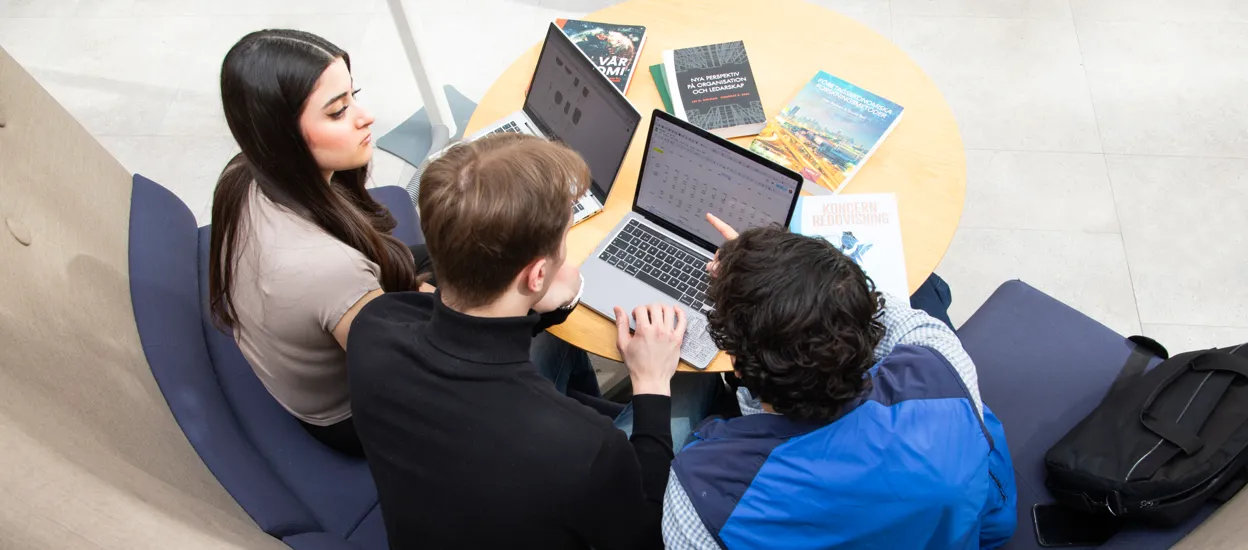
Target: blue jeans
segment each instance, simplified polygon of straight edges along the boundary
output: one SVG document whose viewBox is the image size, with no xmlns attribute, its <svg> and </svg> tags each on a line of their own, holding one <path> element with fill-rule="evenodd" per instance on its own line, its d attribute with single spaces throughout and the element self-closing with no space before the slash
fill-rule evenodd
<svg viewBox="0 0 1248 550">
<path fill-rule="evenodd" d="M 951 301 L 951 290 L 947 283 L 933 272 L 928 278 L 910 298 L 911 308 L 924 311 L 934 318 L 946 324 L 951 329 L 955 329 L 948 315 L 948 311 Z"/>
<path fill-rule="evenodd" d="M 531 347 L 531 359 L 543 377 L 551 380 L 557 390 L 566 395 L 577 393 L 593 397 L 601 397 L 596 376 L 586 352 L 546 332 L 536 336 Z M 706 417 L 714 401 L 718 391 L 723 391 L 723 380 L 718 374 L 692 373 L 677 373 L 672 380 L 672 413 L 671 428 L 674 449 L 678 450 L 684 446 L 691 437 L 693 429 Z M 631 436 L 633 422 L 633 409 L 630 403 L 614 419 L 615 426 Z M 603 407 L 594 407 L 605 414 Z"/>
<path fill-rule="evenodd" d="M 601 393 L 592 365 L 586 352 L 544 331 L 533 339 L 530 356 L 542 376 L 552 381 L 558 392 L 567 395 L 570 390 L 594 397 L 600 397 Z"/>
<path fill-rule="evenodd" d="M 671 432 L 674 450 L 678 452 L 691 440 L 693 431 L 707 417 L 718 393 L 725 391 L 722 376 L 714 373 L 693 373 L 685 372 L 676 374 L 671 381 L 672 408 L 671 413 Z M 634 415 L 631 402 L 614 421 L 615 426 L 631 437 Z"/>
</svg>

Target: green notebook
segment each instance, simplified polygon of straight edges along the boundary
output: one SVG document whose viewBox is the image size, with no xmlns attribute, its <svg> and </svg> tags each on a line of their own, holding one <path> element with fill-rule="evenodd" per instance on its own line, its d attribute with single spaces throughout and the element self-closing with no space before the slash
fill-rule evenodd
<svg viewBox="0 0 1248 550">
<path fill-rule="evenodd" d="M 670 114 L 674 113 L 669 89 L 667 84 L 666 73 L 662 64 L 656 64 L 649 67 L 650 72 L 658 90 L 664 107 L 664 111 Z"/>
</svg>

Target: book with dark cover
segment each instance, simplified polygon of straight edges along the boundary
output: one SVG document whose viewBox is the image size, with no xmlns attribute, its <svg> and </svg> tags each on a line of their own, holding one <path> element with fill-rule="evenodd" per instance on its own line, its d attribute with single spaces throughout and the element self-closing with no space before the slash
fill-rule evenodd
<svg viewBox="0 0 1248 550">
<path fill-rule="evenodd" d="M 724 138 L 730 138 L 757 134 L 765 127 L 766 118 L 743 41 L 664 51 L 664 62 L 675 115 Z"/>
<path fill-rule="evenodd" d="M 645 43 L 646 30 L 644 26 L 603 23 L 570 19 L 557 19 L 556 23 L 571 40 L 622 93 L 626 93 L 631 82 L 635 67 Z"/>
</svg>

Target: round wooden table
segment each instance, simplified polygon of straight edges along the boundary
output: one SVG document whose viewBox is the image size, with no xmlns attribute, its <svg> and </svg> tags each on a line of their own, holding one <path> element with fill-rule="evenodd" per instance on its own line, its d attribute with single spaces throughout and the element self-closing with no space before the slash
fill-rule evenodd
<svg viewBox="0 0 1248 550">
<path fill-rule="evenodd" d="M 651 111 L 663 105 L 647 67 L 662 62 L 662 51 L 743 39 L 768 118 L 775 115 L 820 69 L 898 103 L 906 109 L 900 124 L 842 192 L 847 193 L 895 192 L 898 200 L 909 283 L 913 292 L 937 266 L 952 239 L 962 211 L 965 193 L 965 160 L 961 139 L 952 113 L 938 89 L 907 55 L 885 38 L 844 15 L 798 0 L 630 0 L 585 16 L 585 20 L 647 26 L 647 40 L 627 96 L 644 117 L 602 212 L 570 230 L 568 239 L 569 261 L 582 263 L 631 207 Z M 539 53 L 540 41 L 513 63 L 485 94 L 466 128 L 467 135 L 520 108 Z M 592 353 L 619 360 L 614 323 L 583 306 L 574 311 L 566 322 L 549 330 L 553 334 Z M 721 352 L 707 371 L 731 371 L 729 359 Z M 534 27 L 532 36 L 540 40 L 546 29 Z M 753 136 L 733 140 L 747 148 Z M 681 370 L 694 370 L 682 362 Z"/>
</svg>

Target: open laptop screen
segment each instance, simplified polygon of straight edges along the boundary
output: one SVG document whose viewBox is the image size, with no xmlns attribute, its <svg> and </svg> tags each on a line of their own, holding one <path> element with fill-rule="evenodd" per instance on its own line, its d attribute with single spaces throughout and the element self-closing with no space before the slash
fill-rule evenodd
<svg viewBox="0 0 1248 550">
<path fill-rule="evenodd" d="M 709 212 L 739 230 L 771 224 L 787 224 L 802 182 L 800 177 L 726 141 L 688 129 L 656 112 L 638 185 L 636 207 L 715 247 L 722 246 L 724 239 L 717 230 L 706 221 L 705 214 Z"/>
<path fill-rule="evenodd" d="M 523 109 L 549 137 L 559 140 L 578 152 L 589 165 L 594 183 L 604 195 L 609 192 L 619 170 L 632 138 L 642 117 L 605 76 L 601 74 L 556 25 L 551 23 Z"/>
</svg>

